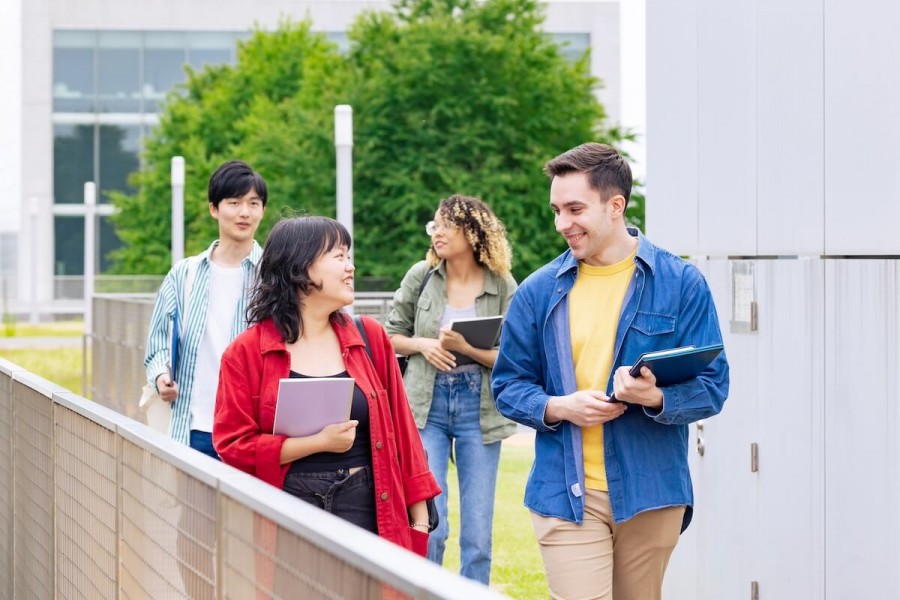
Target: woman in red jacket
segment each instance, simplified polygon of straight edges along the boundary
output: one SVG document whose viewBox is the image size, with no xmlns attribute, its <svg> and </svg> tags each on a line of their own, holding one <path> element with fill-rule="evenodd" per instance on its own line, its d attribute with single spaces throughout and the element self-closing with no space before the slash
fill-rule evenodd
<svg viewBox="0 0 900 600">
<path fill-rule="evenodd" d="M 247 312 L 251 327 L 233 341 L 222 356 L 213 430 L 214 447 L 223 461 L 421 555 L 425 555 L 428 533 L 426 500 L 441 493 L 431 472 L 408 403 L 390 340 L 377 320 L 362 318 L 371 346 L 371 361 L 359 332 L 342 308 L 354 302 L 354 268 L 349 255 L 351 241 L 348 231 L 337 221 L 323 217 L 302 217 L 282 220 L 270 231 L 258 269 L 258 277 Z M 299 438 L 272 434 L 279 379 L 290 377 L 351 377 L 356 381 L 349 421 L 327 426 L 316 434 Z"/>
</svg>

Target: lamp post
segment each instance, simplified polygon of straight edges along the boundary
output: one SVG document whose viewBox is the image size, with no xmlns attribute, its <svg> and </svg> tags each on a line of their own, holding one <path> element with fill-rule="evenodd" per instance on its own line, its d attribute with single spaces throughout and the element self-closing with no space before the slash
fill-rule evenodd
<svg viewBox="0 0 900 600">
<path fill-rule="evenodd" d="M 171 159 L 172 216 L 171 231 L 171 258 L 173 266 L 184 258 L 184 198 L 185 176 L 185 166 L 184 157 L 176 156 Z"/>
</svg>

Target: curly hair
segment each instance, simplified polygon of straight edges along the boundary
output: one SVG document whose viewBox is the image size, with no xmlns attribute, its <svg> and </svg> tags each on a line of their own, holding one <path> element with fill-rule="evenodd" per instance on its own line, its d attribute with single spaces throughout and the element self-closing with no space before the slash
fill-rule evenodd
<svg viewBox="0 0 900 600">
<path fill-rule="evenodd" d="M 330 218 L 317 216 L 306 216 L 284 219 L 275 224 L 268 235 L 258 267 L 257 277 L 247 309 L 247 324 L 259 323 L 271 317 L 283 339 L 288 343 L 296 342 L 302 333 L 303 327 L 299 294 L 308 294 L 312 289 L 321 290 L 323 286 L 309 278 L 309 269 L 318 258 L 338 246 L 350 247 L 352 242 L 350 234 L 342 224 Z M 335 311 L 330 316 L 332 322 L 344 323 L 343 311 Z"/>
<path fill-rule="evenodd" d="M 440 201 L 437 213 L 449 224 L 451 223 L 461 228 L 467 240 L 473 249 L 476 262 L 503 277 L 510 275 L 512 251 L 503 224 L 486 203 L 478 198 L 455 194 Z M 432 268 L 440 262 L 432 244 L 426 255 L 426 260 Z"/>
</svg>

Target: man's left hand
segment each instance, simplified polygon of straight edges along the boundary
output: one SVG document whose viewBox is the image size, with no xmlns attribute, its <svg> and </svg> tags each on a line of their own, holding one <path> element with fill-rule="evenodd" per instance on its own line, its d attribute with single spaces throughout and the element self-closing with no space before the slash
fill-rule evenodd
<svg viewBox="0 0 900 600">
<path fill-rule="evenodd" d="M 616 371 L 614 378 L 613 386 L 616 399 L 629 403 L 642 405 L 654 409 L 663 409 L 663 392 L 656 384 L 656 379 L 651 370 L 645 366 L 641 368 L 641 376 L 636 378 L 629 374 L 630 366 L 621 366 Z"/>
</svg>

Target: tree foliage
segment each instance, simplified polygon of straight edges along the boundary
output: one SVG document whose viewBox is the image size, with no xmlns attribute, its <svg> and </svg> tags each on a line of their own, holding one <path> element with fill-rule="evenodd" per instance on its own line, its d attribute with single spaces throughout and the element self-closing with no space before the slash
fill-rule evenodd
<svg viewBox="0 0 900 600">
<path fill-rule="evenodd" d="M 117 197 L 117 228 L 126 245 L 117 255 L 122 272 L 163 272 L 168 264 L 168 184 L 170 156 L 182 154 L 189 166 L 186 211 L 188 252 L 198 251 L 215 236 L 215 223 L 206 215 L 205 186 L 209 175 L 222 160 L 241 157 L 262 173 L 270 185 L 269 207 L 259 239 L 286 206 L 308 213 L 334 215 L 333 107 L 343 102 L 354 106 L 354 182 L 355 258 L 360 276 L 382 276 L 394 286 L 412 262 L 423 257 L 429 243 L 422 227 L 432 217 L 440 199 L 456 192 L 486 199 L 507 226 L 514 249 L 514 272 L 518 280 L 559 253 L 565 245 L 553 228 L 543 162 L 584 141 L 601 141 L 615 145 L 626 136 L 619 129 L 604 127 L 604 111 L 593 93 L 599 83 L 590 75 L 587 55 L 573 65 L 542 30 L 543 10 L 534 0 L 399 0 L 391 11 L 361 14 L 350 31 L 351 50 L 343 56 L 321 36 L 310 32 L 310 23 L 283 23 L 274 33 L 258 31 L 240 47 L 238 64 L 191 74 L 184 94 L 170 97 L 157 132 L 146 147 L 145 169 L 136 176 L 138 195 Z M 635 197 L 629 212 L 632 220 L 642 221 L 641 197 Z"/>
</svg>

